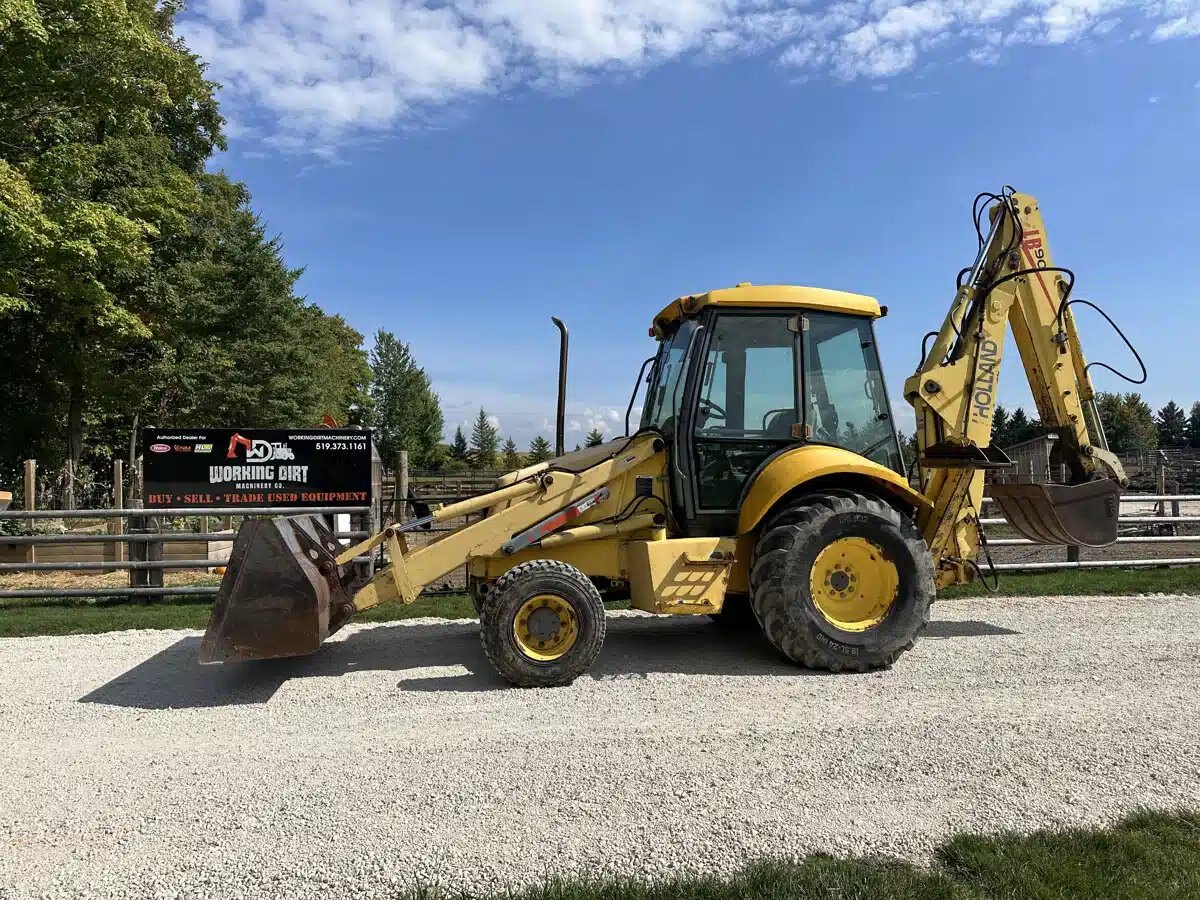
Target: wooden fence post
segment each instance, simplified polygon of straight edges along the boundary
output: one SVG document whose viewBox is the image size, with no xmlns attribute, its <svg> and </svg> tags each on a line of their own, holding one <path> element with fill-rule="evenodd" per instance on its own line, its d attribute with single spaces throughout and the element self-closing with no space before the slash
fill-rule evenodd
<svg viewBox="0 0 1200 900">
<path fill-rule="evenodd" d="M 112 501 L 114 510 L 124 509 L 124 467 L 122 459 L 115 459 L 113 466 L 113 484 Z M 126 533 L 125 522 L 123 518 L 116 518 L 110 521 L 110 534 L 121 536 Z M 126 560 L 126 545 L 119 541 L 114 544 L 114 559 L 119 562 Z"/>
<path fill-rule="evenodd" d="M 406 518 L 407 510 L 407 501 L 410 483 L 409 460 L 409 451 L 399 451 L 397 461 L 396 484 L 395 488 L 397 498 L 395 514 L 395 520 L 400 523 Z"/>
<path fill-rule="evenodd" d="M 24 462 L 24 508 L 30 511 L 37 510 L 37 461 L 31 459 Z M 36 562 L 36 549 L 35 545 L 29 545 L 25 551 L 26 562 L 31 563 Z M 30 528 L 36 520 L 29 520 Z"/>
<path fill-rule="evenodd" d="M 1167 491 L 1166 478 L 1166 462 L 1160 459 L 1156 468 L 1156 493 L 1161 496 L 1165 495 Z M 1159 500 L 1156 506 L 1156 514 L 1161 517 L 1166 517 L 1168 514 L 1168 506 L 1166 501 Z M 1175 524 L 1173 523 L 1166 527 L 1170 534 L 1176 534 L 1176 529 Z"/>
</svg>

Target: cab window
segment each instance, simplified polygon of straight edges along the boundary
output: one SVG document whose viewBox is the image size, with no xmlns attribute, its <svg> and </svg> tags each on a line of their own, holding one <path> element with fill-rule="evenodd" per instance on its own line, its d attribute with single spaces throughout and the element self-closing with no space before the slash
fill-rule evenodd
<svg viewBox="0 0 1200 900">
<path fill-rule="evenodd" d="M 784 314 L 752 314 L 720 313 L 713 319 L 712 332 L 701 370 L 693 434 L 697 466 L 696 476 L 698 507 L 709 510 L 734 510 L 744 483 L 765 458 L 796 439 L 794 428 L 799 421 L 796 333 L 788 326 L 792 316 Z"/>
<path fill-rule="evenodd" d="M 809 313 L 803 334 L 804 386 L 806 420 L 810 440 L 836 445 L 860 454 L 897 471 L 904 471 L 885 392 L 879 360 L 869 319 L 828 313 Z"/>
</svg>

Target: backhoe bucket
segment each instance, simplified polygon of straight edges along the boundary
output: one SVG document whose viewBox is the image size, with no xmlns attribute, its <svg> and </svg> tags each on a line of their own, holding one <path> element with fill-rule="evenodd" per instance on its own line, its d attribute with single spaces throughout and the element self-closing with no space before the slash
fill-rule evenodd
<svg viewBox="0 0 1200 900">
<path fill-rule="evenodd" d="M 1113 543 L 1117 537 L 1120 488 L 1116 480 L 1100 479 L 1077 485 L 1035 484 L 990 484 L 987 491 L 1000 507 L 1008 523 L 1024 537 L 1041 544 L 1060 544 L 1099 547 Z"/>
<path fill-rule="evenodd" d="M 340 578 L 335 555 L 342 549 L 322 519 L 314 515 L 244 520 L 238 533 L 199 652 L 200 663 L 279 658 L 311 654 L 351 616 L 353 609 Z"/>
</svg>

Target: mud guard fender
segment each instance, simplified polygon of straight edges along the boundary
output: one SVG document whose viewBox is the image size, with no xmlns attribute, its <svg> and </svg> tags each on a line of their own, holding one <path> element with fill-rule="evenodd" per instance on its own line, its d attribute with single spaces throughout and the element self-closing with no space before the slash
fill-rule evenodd
<svg viewBox="0 0 1200 900">
<path fill-rule="evenodd" d="M 918 509 L 933 506 L 929 500 L 910 486 L 905 478 L 893 470 L 846 449 L 825 445 L 807 445 L 786 450 L 767 460 L 750 482 L 740 505 L 737 532 L 740 536 L 753 531 L 772 508 L 788 494 L 818 479 L 842 476 L 868 480 L 882 492 Z"/>
</svg>

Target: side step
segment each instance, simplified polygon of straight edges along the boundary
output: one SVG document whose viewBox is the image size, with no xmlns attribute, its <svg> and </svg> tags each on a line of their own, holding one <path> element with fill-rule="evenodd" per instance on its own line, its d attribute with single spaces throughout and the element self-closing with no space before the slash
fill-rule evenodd
<svg viewBox="0 0 1200 900">
<path fill-rule="evenodd" d="M 990 484 L 987 488 L 988 495 L 999 505 L 1008 523 L 1024 537 L 1041 544 L 1058 544 L 1103 547 L 1115 542 L 1118 532 L 1120 486 L 1113 479 L 1100 479 L 1077 485 L 1035 484 Z"/>
</svg>

